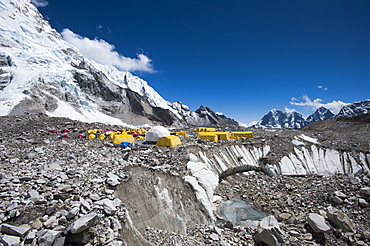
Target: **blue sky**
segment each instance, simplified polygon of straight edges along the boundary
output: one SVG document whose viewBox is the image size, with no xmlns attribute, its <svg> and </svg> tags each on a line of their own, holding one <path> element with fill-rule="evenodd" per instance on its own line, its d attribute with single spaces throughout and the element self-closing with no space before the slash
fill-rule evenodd
<svg viewBox="0 0 370 246">
<path fill-rule="evenodd" d="M 80 39 L 94 40 L 109 47 L 124 60 L 135 64 L 126 69 L 141 77 L 168 101 L 181 101 L 195 111 L 201 104 L 243 123 L 248 123 L 259 120 L 271 109 L 295 109 L 307 117 L 318 106 L 326 106 L 336 110 L 345 103 L 370 99 L 370 0 L 212 0 L 189 0 L 185 1 L 169 0 L 102 1 L 94 0 L 51 0 L 47 1 L 33 0 L 33 2 L 44 3 L 39 10 L 55 29 L 61 34 L 65 28 Z"/>
</svg>

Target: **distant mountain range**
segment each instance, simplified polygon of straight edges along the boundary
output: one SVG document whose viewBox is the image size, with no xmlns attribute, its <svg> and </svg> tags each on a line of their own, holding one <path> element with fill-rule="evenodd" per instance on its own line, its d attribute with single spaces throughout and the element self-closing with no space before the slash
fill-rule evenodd
<svg viewBox="0 0 370 246">
<path fill-rule="evenodd" d="M 343 106 L 339 113 L 335 115 L 335 114 L 325 107 L 321 107 L 317 109 L 314 113 L 310 115 L 305 119 L 302 114 L 294 110 L 283 111 L 274 109 L 265 114 L 261 120 L 256 124 L 252 127 L 277 128 L 293 128 L 298 129 L 303 127 L 313 122 L 331 119 L 341 117 L 349 117 L 361 115 L 370 112 L 370 99 L 358 102 L 357 102 Z"/>
<path fill-rule="evenodd" d="M 135 126 L 148 124 L 153 125 L 162 125 L 176 127 L 224 124 L 239 125 L 236 121 L 214 112 L 210 108 L 201 106 L 198 110 L 193 111 L 180 102 L 169 102 L 165 100 L 145 81 L 129 72 L 121 71 L 113 66 L 99 64 L 83 56 L 79 50 L 65 41 L 58 32 L 53 29 L 29 0 L 1 0 L 0 9 L 0 115 L 17 115 L 26 113 L 42 113 L 52 116 L 66 117 L 86 122 L 100 122 L 121 125 L 125 124 Z"/>
</svg>

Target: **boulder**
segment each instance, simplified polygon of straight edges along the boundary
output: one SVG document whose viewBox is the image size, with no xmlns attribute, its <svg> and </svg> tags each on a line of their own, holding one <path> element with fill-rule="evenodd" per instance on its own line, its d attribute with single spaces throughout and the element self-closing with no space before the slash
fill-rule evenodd
<svg viewBox="0 0 370 246">
<path fill-rule="evenodd" d="M 108 178 L 106 179 L 106 183 L 112 186 L 118 186 L 116 185 L 120 184 L 120 178 L 116 175 L 112 173 L 107 173 Z"/>
<path fill-rule="evenodd" d="M 269 246 L 278 246 L 283 244 L 281 243 L 284 243 L 283 235 L 281 231 L 280 230 L 279 225 L 277 219 L 273 216 L 268 216 L 264 218 L 263 218 L 259 226 L 258 232 L 255 237 L 256 242 L 259 243 L 264 243 Z"/>
<path fill-rule="evenodd" d="M 4 234 L 21 237 L 23 237 L 30 231 L 30 227 L 17 227 L 10 225 L 6 224 L 2 224 L 1 227 L 1 232 Z"/>
<path fill-rule="evenodd" d="M 317 233 L 322 233 L 326 232 L 330 230 L 330 228 L 326 223 L 324 217 L 316 213 L 309 213 L 307 216 L 307 221 L 311 228 Z"/>
<path fill-rule="evenodd" d="M 54 242 L 62 232 L 60 231 L 48 230 L 46 229 L 41 232 L 38 238 L 38 240 L 39 246 L 48 246 L 53 245 Z"/>
<path fill-rule="evenodd" d="M 19 237 L 7 235 L 3 235 L 5 236 L 0 236 L 0 241 L 3 245 L 8 246 L 19 246 L 20 244 L 21 238 Z"/>
<path fill-rule="evenodd" d="M 72 234 L 76 234 L 80 232 L 84 231 L 95 225 L 97 221 L 97 216 L 99 216 L 95 213 L 91 213 L 84 216 L 83 216 L 72 223 L 70 230 Z"/>
<path fill-rule="evenodd" d="M 351 232 L 355 233 L 356 231 L 355 225 L 353 223 L 349 217 L 341 211 L 337 209 L 330 207 L 329 206 L 327 213 L 328 218 L 331 223 L 337 227 L 341 229 L 345 232 Z"/>
</svg>

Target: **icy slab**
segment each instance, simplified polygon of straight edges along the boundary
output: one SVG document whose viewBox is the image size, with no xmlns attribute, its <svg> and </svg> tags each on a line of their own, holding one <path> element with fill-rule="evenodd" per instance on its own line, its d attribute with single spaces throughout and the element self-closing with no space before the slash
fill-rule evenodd
<svg viewBox="0 0 370 246">
<path fill-rule="evenodd" d="M 297 137 L 302 139 L 308 142 L 310 142 L 314 144 L 319 144 L 318 140 L 315 138 L 310 137 L 303 134 L 302 134 Z"/>
<path fill-rule="evenodd" d="M 195 192 L 197 198 L 203 207 L 205 212 L 209 217 L 210 219 L 214 221 L 215 219 L 214 215 L 213 214 L 214 207 L 213 204 L 213 198 L 211 203 L 204 188 L 199 184 L 197 179 L 195 177 L 189 176 L 185 176 L 185 182 L 186 182 L 192 187 Z"/>
<path fill-rule="evenodd" d="M 283 157 L 278 164 L 280 170 L 280 174 L 285 175 L 305 175 L 309 173 L 318 174 L 325 176 L 331 176 L 337 174 L 354 174 L 362 172 L 364 169 L 368 168 L 367 165 L 366 155 L 363 153 L 358 153 L 358 159 L 361 163 L 358 163 L 355 157 L 350 153 L 343 152 L 343 153 L 333 149 L 317 148 L 316 145 L 312 145 L 310 149 L 303 147 L 299 148 L 295 147 L 293 153 Z"/>
<path fill-rule="evenodd" d="M 305 143 L 302 142 L 296 139 L 294 139 L 292 140 L 292 144 L 294 144 L 296 146 L 305 146 Z"/>
</svg>

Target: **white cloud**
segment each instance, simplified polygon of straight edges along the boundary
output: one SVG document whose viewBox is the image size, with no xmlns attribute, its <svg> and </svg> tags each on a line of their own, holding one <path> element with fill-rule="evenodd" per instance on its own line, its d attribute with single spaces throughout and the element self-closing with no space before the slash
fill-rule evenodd
<svg viewBox="0 0 370 246">
<path fill-rule="evenodd" d="M 95 38 L 94 40 L 81 36 L 68 29 L 64 29 L 61 33 L 65 41 L 66 41 L 74 46 L 79 49 L 82 54 L 86 57 L 93 60 L 98 63 L 105 65 L 112 65 L 123 71 L 135 71 L 154 72 L 153 65 L 152 67 L 151 61 L 148 57 L 142 54 L 138 54 L 136 58 L 129 58 L 119 54 L 115 49 L 114 45 L 112 45 L 103 40 Z"/>
<path fill-rule="evenodd" d="M 315 110 L 321 107 L 324 107 L 330 109 L 335 114 L 339 113 L 340 110 L 343 106 L 348 104 L 341 101 L 334 101 L 326 103 L 324 103 L 323 104 L 322 99 L 316 98 L 316 99 L 312 101 L 307 95 L 304 95 L 303 98 L 303 102 L 300 102 L 300 99 L 295 98 L 293 97 L 290 103 L 290 104 L 298 106 L 304 106 L 308 107 L 313 110 Z"/>
<path fill-rule="evenodd" d="M 37 7 L 46 7 L 48 5 L 48 1 L 44 0 L 31 0 L 31 3 L 35 5 Z"/>
<path fill-rule="evenodd" d="M 325 91 L 329 89 L 326 87 L 324 87 L 320 85 L 318 86 L 317 87 L 317 88 L 325 90 Z"/>
</svg>

